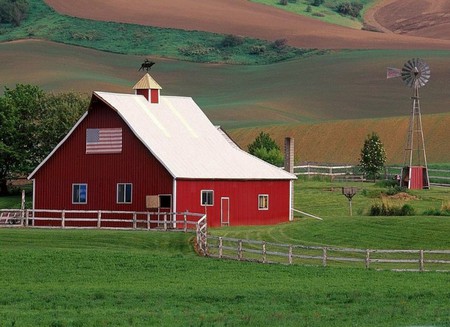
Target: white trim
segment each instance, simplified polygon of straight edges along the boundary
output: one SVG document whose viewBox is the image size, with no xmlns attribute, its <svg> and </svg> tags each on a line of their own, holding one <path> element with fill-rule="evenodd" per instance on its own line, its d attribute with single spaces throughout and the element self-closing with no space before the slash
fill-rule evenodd
<svg viewBox="0 0 450 327">
<path fill-rule="evenodd" d="M 33 179 L 32 182 L 32 189 L 33 193 L 32 198 L 32 208 L 33 210 L 37 209 L 35 207 L 35 202 L 36 190 L 35 179 Z"/>
<path fill-rule="evenodd" d="M 258 194 L 258 210 L 262 211 L 267 210 L 269 210 L 269 194 Z M 266 197 L 267 199 L 266 204 L 268 205 L 265 207 L 260 207 L 260 198 L 263 198 L 261 197 Z"/>
<path fill-rule="evenodd" d="M 228 227 L 229 225 L 230 227 L 230 198 L 228 197 L 221 197 L 221 207 L 220 211 L 221 215 L 221 226 L 225 225 L 224 224 L 223 213 L 223 201 L 226 200 L 227 200 L 227 208 L 228 218 L 226 223 Z"/>
<path fill-rule="evenodd" d="M 173 179 L 173 188 L 172 192 L 173 192 L 172 200 L 173 212 L 177 212 L 177 180 L 175 179 Z"/>
<path fill-rule="evenodd" d="M 116 183 L 116 204 L 132 204 L 133 202 L 133 183 Z M 119 197 L 118 199 L 119 191 L 119 185 L 125 185 L 124 190 L 124 194 L 123 192 L 124 198 L 124 202 L 119 202 Z M 130 185 L 131 186 L 130 195 L 130 202 L 126 202 L 126 185 Z"/>
<path fill-rule="evenodd" d="M 295 181 L 291 180 L 289 186 L 289 192 L 290 196 L 289 197 L 289 204 L 290 208 L 289 213 L 289 221 L 293 221 L 294 217 L 293 211 L 294 203 L 293 204 L 294 198 L 294 182 Z"/>
<path fill-rule="evenodd" d="M 69 137 L 85 118 L 87 116 L 88 112 L 87 110 L 83 115 L 72 128 L 67 134 L 52 151 L 35 169 L 27 178 L 28 180 L 32 179 L 35 174 L 50 158 Z"/>
<path fill-rule="evenodd" d="M 214 206 L 214 190 L 208 189 L 203 189 L 205 190 L 201 190 L 200 195 L 200 205 L 204 207 L 209 207 Z M 211 192 L 212 194 L 212 203 L 210 204 L 203 204 L 203 193 L 206 192 Z"/>
</svg>

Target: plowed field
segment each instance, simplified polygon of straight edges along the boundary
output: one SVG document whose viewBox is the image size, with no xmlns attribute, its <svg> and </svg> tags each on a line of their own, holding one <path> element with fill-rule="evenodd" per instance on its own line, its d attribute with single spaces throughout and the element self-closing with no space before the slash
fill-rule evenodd
<svg viewBox="0 0 450 327">
<path fill-rule="evenodd" d="M 75 1 L 53 0 L 44 1 L 60 13 L 94 20 L 122 22 L 153 26 L 191 30 L 200 30 L 219 33 L 242 35 L 270 40 L 286 38 L 290 45 L 301 47 L 340 49 L 344 48 L 353 49 L 357 48 L 366 49 L 450 49 L 450 40 L 448 36 L 443 38 L 428 38 L 392 33 L 379 33 L 352 29 L 325 23 L 320 21 L 297 15 L 275 8 L 250 2 L 246 0 L 210 0 L 206 1 L 186 0 L 167 0 L 161 1 L 135 0 L 79 0 Z M 380 6 L 373 15 L 383 24 L 385 19 L 394 22 L 398 19 L 391 10 L 384 10 L 385 6 Z M 404 15 L 402 8 L 404 2 L 409 9 L 409 2 L 419 2 L 415 0 L 397 0 L 399 10 L 398 15 Z M 444 8 L 447 0 L 433 0 L 433 3 L 441 3 Z M 419 1 L 427 4 L 432 1 Z M 445 33 L 432 32 L 436 35 Z"/>
</svg>

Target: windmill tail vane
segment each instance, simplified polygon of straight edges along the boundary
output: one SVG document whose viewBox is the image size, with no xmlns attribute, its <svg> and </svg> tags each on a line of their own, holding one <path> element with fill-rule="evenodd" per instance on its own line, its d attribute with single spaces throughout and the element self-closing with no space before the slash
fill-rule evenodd
<svg viewBox="0 0 450 327">
<path fill-rule="evenodd" d="M 399 77 L 401 76 L 401 69 L 389 67 L 387 69 L 387 73 L 386 77 L 387 79 Z"/>
</svg>

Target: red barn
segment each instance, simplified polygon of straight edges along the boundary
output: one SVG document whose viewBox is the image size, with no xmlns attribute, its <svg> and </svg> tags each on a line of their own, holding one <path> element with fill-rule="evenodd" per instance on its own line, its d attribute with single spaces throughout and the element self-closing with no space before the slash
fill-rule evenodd
<svg viewBox="0 0 450 327">
<path fill-rule="evenodd" d="M 33 180 L 34 191 L 33 209 L 145 211 L 149 210 L 149 201 L 156 199 L 160 210 L 172 212 L 186 211 L 207 214 L 209 226 L 274 224 L 291 220 L 291 210 L 293 181 L 296 177 L 253 156 L 240 149 L 218 128 L 214 126 L 190 97 L 160 96 L 160 87 L 147 73 L 134 87 L 136 94 L 124 94 L 101 92 L 94 92 L 88 110 L 65 137 L 40 165 L 28 177 Z"/>
</svg>

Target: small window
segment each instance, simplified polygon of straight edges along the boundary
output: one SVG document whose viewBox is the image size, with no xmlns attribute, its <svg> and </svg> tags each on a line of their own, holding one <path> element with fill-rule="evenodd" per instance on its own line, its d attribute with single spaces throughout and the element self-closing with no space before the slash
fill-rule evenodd
<svg viewBox="0 0 450 327">
<path fill-rule="evenodd" d="M 164 208 L 169 209 L 171 208 L 171 195 L 159 195 L 160 208 Z"/>
<path fill-rule="evenodd" d="M 86 204 L 87 202 L 87 184 L 72 184 L 72 203 L 75 204 Z"/>
<path fill-rule="evenodd" d="M 214 192 L 211 190 L 202 190 L 201 193 L 201 205 L 204 206 L 213 206 L 213 200 Z"/>
<path fill-rule="evenodd" d="M 268 210 L 269 206 L 269 196 L 265 194 L 261 194 L 259 195 L 258 196 L 258 210 Z"/>
<path fill-rule="evenodd" d="M 132 203 L 132 184 L 130 183 L 121 183 L 117 184 L 117 203 Z"/>
</svg>

